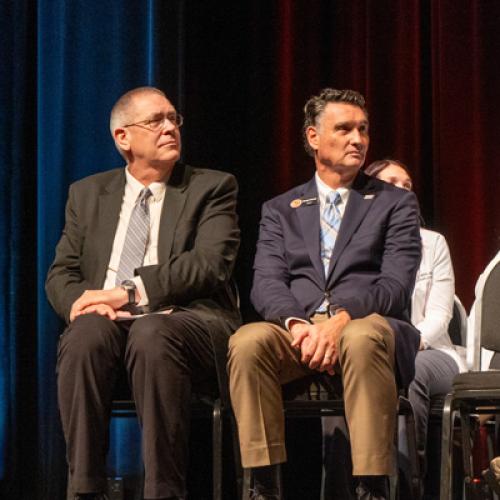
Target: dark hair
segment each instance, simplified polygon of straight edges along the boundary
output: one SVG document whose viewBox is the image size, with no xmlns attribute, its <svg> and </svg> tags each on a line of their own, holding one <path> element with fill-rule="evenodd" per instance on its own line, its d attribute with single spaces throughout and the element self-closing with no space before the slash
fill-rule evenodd
<svg viewBox="0 0 500 500">
<path fill-rule="evenodd" d="M 389 158 L 384 159 L 373 162 L 364 169 L 365 174 L 376 177 L 386 168 L 392 164 L 396 165 L 403 169 L 408 175 L 411 180 L 411 174 L 408 167 L 404 163 L 400 161 Z"/>
<path fill-rule="evenodd" d="M 359 92 L 348 89 L 344 90 L 340 90 L 329 88 L 325 88 L 316 96 L 312 96 L 306 103 L 304 107 L 304 115 L 303 133 L 304 147 L 309 155 L 314 156 L 314 152 L 308 142 L 306 132 L 308 127 L 313 126 L 317 126 L 317 119 L 324 111 L 328 103 L 344 103 L 359 107 L 365 114 L 368 118 L 368 113 L 365 104 L 365 99 Z"/>
</svg>

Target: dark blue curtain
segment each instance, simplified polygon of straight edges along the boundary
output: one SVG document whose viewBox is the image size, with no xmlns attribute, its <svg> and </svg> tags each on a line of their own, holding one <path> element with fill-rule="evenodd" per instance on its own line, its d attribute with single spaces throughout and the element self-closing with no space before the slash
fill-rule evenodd
<svg viewBox="0 0 500 500">
<path fill-rule="evenodd" d="M 98 171 L 122 165 L 123 161 L 114 148 L 108 128 L 109 112 L 117 97 L 134 86 L 159 85 L 178 91 L 180 74 L 177 57 L 162 62 L 170 69 L 171 85 L 168 75 L 159 83 L 155 46 L 158 36 L 155 21 L 160 2 L 149 0 L 118 2 L 110 0 L 69 2 L 48 0 L 33 1 L 2 1 L 2 26 L 0 30 L 0 58 L 3 67 L 0 77 L 1 120 L 0 165 L 0 240 L 7 243 L 0 245 L 0 475 L 7 498 L 50 499 L 62 498 L 65 479 L 64 449 L 57 409 L 55 386 L 55 367 L 57 342 L 63 326 L 46 301 L 44 287 L 46 272 L 53 258 L 55 245 L 61 234 L 68 185 L 74 180 Z M 182 14 L 182 1 L 171 1 L 160 6 L 172 24 L 177 25 Z M 181 34 L 177 29 L 169 35 L 171 53 L 180 53 Z"/>
<path fill-rule="evenodd" d="M 29 448 L 28 442 L 20 437 L 22 432 L 32 432 L 36 443 L 36 418 L 33 418 L 36 398 L 36 350 L 34 335 L 36 328 L 36 224 L 33 218 L 36 196 L 36 165 L 35 158 L 36 111 L 34 104 L 36 68 L 24 61 L 35 61 L 35 14 L 25 1 L 14 2 L 2 2 L 0 6 L 0 17 L 3 22 L 0 31 L 0 59 L 2 63 L 0 74 L 0 209 L 0 328 L 0 478 L 5 477 L 20 465 L 20 457 L 26 455 L 25 467 L 33 469 L 35 463 L 26 452 Z M 17 410 L 21 405 L 24 409 L 22 417 Z"/>
</svg>

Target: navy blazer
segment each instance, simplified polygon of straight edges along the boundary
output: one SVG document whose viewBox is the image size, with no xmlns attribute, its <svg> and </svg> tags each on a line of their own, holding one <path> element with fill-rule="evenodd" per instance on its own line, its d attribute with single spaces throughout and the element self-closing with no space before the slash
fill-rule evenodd
<svg viewBox="0 0 500 500">
<path fill-rule="evenodd" d="M 281 321 L 288 317 L 310 318 L 327 297 L 331 304 L 344 307 L 354 319 L 363 317 L 377 312 L 387 318 L 396 333 L 396 358 L 398 383 L 405 388 L 414 377 L 414 361 L 420 342 L 419 333 L 410 323 L 409 308 L 413 286 L 421 255 L 421 247 L 418 203 L 414 194 L 359 172 L 353 183 L 331 259 L 329 271 L 326 278 L 320 254 L 320 219 L 318 194 L 315 178 L 267 202 L 263 206 L 254 267 L 254 279 L 251 298 L 256 309 L 267 321 Z"/>
</svg>

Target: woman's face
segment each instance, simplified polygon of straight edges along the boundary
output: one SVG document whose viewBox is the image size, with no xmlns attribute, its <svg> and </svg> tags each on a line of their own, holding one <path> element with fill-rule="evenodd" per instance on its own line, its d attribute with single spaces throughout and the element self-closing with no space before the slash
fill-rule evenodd
<svg viewBox="0 0 500 500">
<path fill-rule="evenodd" d="M 398 165 L 391 163 L 378 174 L 377 178 L 401 188 L 411 191 L 412 189 L 412 180 L 404 169 Z"/>
</svg>

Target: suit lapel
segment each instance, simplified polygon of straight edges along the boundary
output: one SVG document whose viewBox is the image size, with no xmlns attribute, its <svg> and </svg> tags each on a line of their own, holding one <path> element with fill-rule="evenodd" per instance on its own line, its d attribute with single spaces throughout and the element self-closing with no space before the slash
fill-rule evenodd
<svg viewBox="0 0 500 500">
<path fill-rule="evenodd" d="M 181 164 L 177 164 L 168 182 L 161 215 L 158 242 L 158 255 L 159 263 L 164 263 L 171 253 L 171 250 L 174 239 L 176 226 L 185 204 L 187 195 L 187 188 L 191 174 L 191 169 Z"/>
<path fill-rule="evenodd" d="M 321 260 L 320 239 L 320 225 L 319 202 L 315 178 L 314 178 L 305 185 L 301 196 L 302 204 L 296 208 L 292 208 L 296 213 L 299 219 L 304 242 L 314 267 L 324 284 L 324 268 Z M 305 203 L 304 200 L 315 200 L 315 202 Z"/>
<path fill-rule="evenodd" d="M 98 225 L 96 233 L 96 237 L 102 250 L 97 255 L 98 260 L 96 269 L 99 274 L 98 278 L 104 285 L 105 276 L 111 253 L 121 208 L 124 192 L 126 179 L 124 169 L 120 169 L 108 185 L 104 189 L 104 193 L 99 196 L 99 204 Z"/>
<path fill-rule="evenodd" d="M 327 281 L 331 281 L 340 255 L 343 253 L 351 238 L 364 219 L 367 212 L 371 207 L 376 195 L 369 177 L 362 173 L 359 173 L 354 182 L 350 192 L 348 202 L 344 213 L 331 258 Z"/>
</svg>

